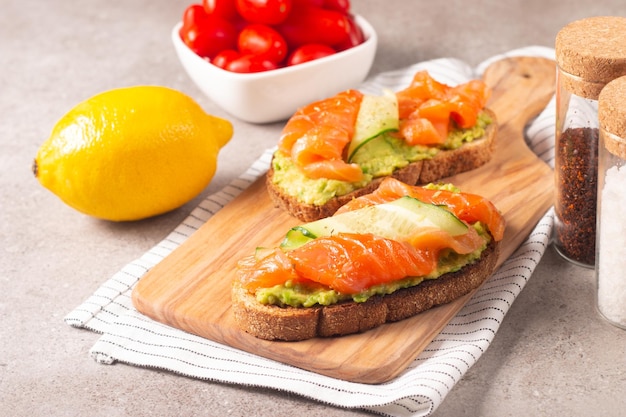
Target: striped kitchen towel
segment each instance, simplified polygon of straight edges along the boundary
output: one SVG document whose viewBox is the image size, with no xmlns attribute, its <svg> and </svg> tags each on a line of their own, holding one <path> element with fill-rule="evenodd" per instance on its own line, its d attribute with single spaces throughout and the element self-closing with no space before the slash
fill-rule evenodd
<svg viewBox="0 0 626 417">
<path fill-rule="evenodd" d="M 138 259 L 125 266 L 65 317 L 65 322 L 72 326 L 98 332 L 101 336 L 90 351 L 96 361 L 105 365 L 117 362 L 166 370 L 190 377 L 227 383 L 273 388 L 341 407 L 360 409 L 387 416 L 428 416 L 434 412 L 454 386 L 489 347 L 506 313 L 531 276 L 549 244 L 553 221 L 553 210 L 546 213 L 522 245 L 476 293 L 467 304 L 402 374 L 387 383 L 371 385 L 339 380 L 287 365 L 207 340 L 151 320 L 136 311 L 131 303 L 131 292 L 138 280 L 151 268 L 167 256 L 214 214 L 267 171 L 273 150 L 267 150 L 248 170 L 221 191 L 208 197 L 167 237 Z M 491 58 L 474 69 L 457 59 L 441 59 L 424 62 L 399 70 L 381 74 L 366 80 L 361 89 L 365 92 L 377 92 L 384 88 L 395 90 L 408 83 L 417 70 L 426 69 L 439 81 L 449 84 L 457 84 L 479 76 L 492 61 L 511 56 L 541 56 L 554 59 L 554 50 L 542 47 L 527 47 Z M 526 133 L 530 148 L 552 167 L 554 155 L 554 100 L 529 126 Z"/>
</svg>

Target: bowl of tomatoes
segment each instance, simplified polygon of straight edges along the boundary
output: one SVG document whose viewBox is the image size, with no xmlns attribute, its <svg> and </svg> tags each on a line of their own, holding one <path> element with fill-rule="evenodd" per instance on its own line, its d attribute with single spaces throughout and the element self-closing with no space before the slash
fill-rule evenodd
<svg viewBox="0 0 626 417">
<path fill-rule="evenodd" d="M 204 0 L 203 4 L 193 4 L 186 8 L 182 19 L 170 32 L 177 55 L 190 78 L 207 97 L 233 116 L 250 123 L 269 123 L 287 119 L 300 107 L 350 88 L 356 88 L 366 77 L 374 60 L 377 44 L 377 36 L 373 27 L 362 16 L 351 13 L 349 0 Z"/>
</svg>

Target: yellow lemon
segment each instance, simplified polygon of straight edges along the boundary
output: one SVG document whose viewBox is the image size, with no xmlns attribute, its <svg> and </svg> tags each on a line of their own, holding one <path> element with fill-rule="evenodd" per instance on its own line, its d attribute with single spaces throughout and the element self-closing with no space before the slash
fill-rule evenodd
<svg viewBox="0 0 626 417">
<path fill-rule="evenodd" d="M 57 122 L 50 136 L 40 147 L 33 164 L 33 172 L 43 186 L 50 190 L 70 206 L 88 215 L 114 221 L 138 220 L 167 212 L 181 206 L 195 197 L 209 184 L 216 171 L 218 151 L 233 137 L 233 127 L 229 121 L 208 114 L 192 99 L 179 91 L 159 86 L 135 86 L 107 91 L 90 98 L 74 107 Z"/>
</svg>

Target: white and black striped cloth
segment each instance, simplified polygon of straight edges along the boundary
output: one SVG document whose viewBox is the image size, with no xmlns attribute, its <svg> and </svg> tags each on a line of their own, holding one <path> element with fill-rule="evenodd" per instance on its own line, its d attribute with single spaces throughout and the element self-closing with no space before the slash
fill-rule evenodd
<svg viewBox="0 0 626 417">
<path fill-rule="evenodd" d="M 133 286 L 148 270 L 167 256 L 213 215 L 265 172 L 269 165 L 272 150 L 268 150 L 241 176 L 219 192 L 206 198 L 184 221 L 162 241 L 138 259 L 125 266 L 64 318 L 67 324 L 103 334 L 89 352 L 96 361 L 105 365 L 116 362 L 167 370 L 194 378 L 236 384 L 273 388 L 341 407 L 364 409 L 387 416 L 426 416 L 434 412 L 454 386 L 489 347 L 506 313 L 531 276 L 549 244 L 553 221 L 553 210 L 545 214 L 524 243 L 481 288 L 413 363 L 399 376 L 384 384 L 372 385 L 349 382 L 320 375 L 248 353 L 195 336 L 151 320 L 135 311 L 130 297 Z M 361 91 L 379 94 L 382 88 L 397 90 L 406 85 L 418 69 L 426 69 L 439 81 L 449 84 L 457 84 L 479 76 L 490 63 L 503 57 L 519 55 L 554 58 L 554 50 L 542 47 L 528 47 L 494 57 L 473 69 L 457 59 L 441 59 L 420 63 L 404 69 L 380 74 L 363 83 Z M 552 167 L 554 154 L 554 101 L 527 127 L 526 134 L 530 148 Z"/>
</svg>

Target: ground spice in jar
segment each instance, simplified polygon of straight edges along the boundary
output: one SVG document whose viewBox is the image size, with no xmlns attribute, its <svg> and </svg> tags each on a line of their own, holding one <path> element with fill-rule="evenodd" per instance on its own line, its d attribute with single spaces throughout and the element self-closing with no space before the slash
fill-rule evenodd
<svg viewBox="0 0 626 417">
<path fill-rule="evenodd" d="M 555 231 L 557 238 L 556 247 L 565 257 L 584 264 L 593 265 L 595 260 L 596 217 L 597 199 L 598 151 L 599 132 L 597 128 L 578 127 L 564 130 L 561 134 L 561 146 L 556 150 L 558 157 L 562 162 L 558 167 L 557 179 L 558 179 L 555 209 L 558 219 L 555 225 Z"/>
<path fill-rule="evenodd" d="M 555 151 L 555 185 L 556 189 L 555 210 L 554 246 L 565 259 L 584 267 L 594 268 L 596 259 L 596 223 L 599 147 L 601 133 L 598 121 L 598 97 L 607 83 L 626 74 L 626 17 L 612 16 L 594 16 L 569 23 L 558 32 L 555 42 L 557 70 Z"/>
</svg>

